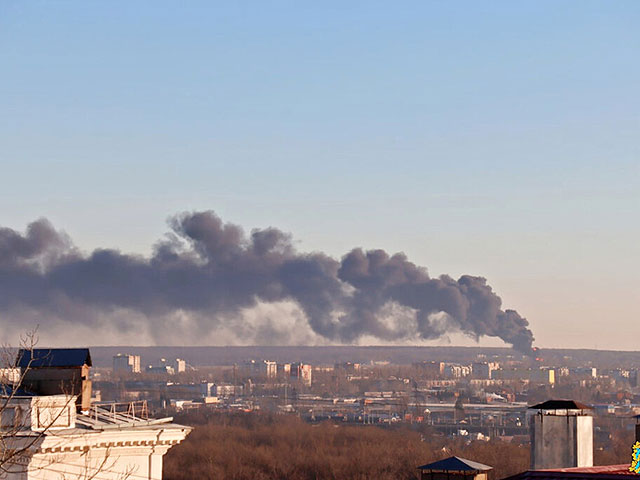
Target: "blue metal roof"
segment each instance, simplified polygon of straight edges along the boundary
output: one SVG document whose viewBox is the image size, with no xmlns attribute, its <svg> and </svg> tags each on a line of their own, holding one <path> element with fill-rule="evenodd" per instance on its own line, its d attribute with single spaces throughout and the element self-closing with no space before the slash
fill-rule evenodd
<svg viewBox="0 0 640 480">
<path fill-rule="evenodd" d="M 471 472 L 492 470 L 492 467 L 476 462 L 455 456 L 454 456 L 431 463 L 416 468 L 423 470 L 446 471 L 466 471 Z"/>
<path fill-rule="evenodd" d="M 16 361 L 16 366 L 24 368 L 63 367 L 80 367 L 84 365 L 92 366 L 92 363 L 89 348 L 68 348 L 53 349 L 43 348 L 41 349 L 20 349 Z"/>
</svg>

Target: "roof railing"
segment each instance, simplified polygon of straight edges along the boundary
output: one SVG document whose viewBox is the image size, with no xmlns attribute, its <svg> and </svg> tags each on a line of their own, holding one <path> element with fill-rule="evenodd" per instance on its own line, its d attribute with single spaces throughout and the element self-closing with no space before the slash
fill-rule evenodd
<svg viewBox="0 0 640 480">
<path fill-rule="evenodd" d="M 138 400 L 140 401 L 122 402 L 101 402 L 92 404 L 88 416 L 96 421 L 108 422 L 116 424 L 130 423 L 142 420 L 144 421 L 149 420 L 149 414 L 147 400 Z"/>
</svg>

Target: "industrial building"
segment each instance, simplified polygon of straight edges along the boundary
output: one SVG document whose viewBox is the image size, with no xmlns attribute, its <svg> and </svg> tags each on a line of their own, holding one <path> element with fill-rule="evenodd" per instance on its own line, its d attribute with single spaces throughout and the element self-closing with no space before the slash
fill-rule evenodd
<svg viewBox="0 0 640 480">
<path fill-rule="evenodd" d="M 146 369 L 146 373 L 157 374 L 163 374 L 174 375 L 177 373 L 181 373 L 186 371 L 187 364 L 185 360 L 178 358 L 176 358 L 173 362 L 169 362 L 166 358 L 161 358 L 156 365 L 148 365 Z"/>
</svg>

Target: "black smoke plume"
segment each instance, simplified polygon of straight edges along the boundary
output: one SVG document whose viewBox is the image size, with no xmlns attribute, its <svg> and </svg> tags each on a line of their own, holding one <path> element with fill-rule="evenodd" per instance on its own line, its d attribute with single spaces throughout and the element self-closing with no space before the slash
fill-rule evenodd
<svg viewBox="0 0 640 480">
<path fill-rule="evenodd" d="M 353 249 L 339 261 L 322 253 L 301 253 L 294 248 L 290 236 L 275 228 L 254 230 L 247 236 L 239 226 L 223 222 L 214 212 L 181 213 L 169 220 L 171 231 L 155 247 L 151 257 L 131 255 L 108 249 L 98 249 L 87 255 L 81 254 L 68 237 L 43 218 L 31 223 L 24 234 L 0 227 L 0 317 L 9 322 L 22 311 L 37 312 L 43 323 L 51 314 L 70 322 L 98 322 L 116 312 L 134 312 L 153 328 L 158 320 L 176 312 L 196 316 L 199 328 L 209 333 L 242 310 L 262 302 L 294 301 L 304 311 L 308 325 L 315 333 L 332 342 L 352 343 L 365 336 L 391 342 L 419 338 L 434 339 L 456 330 L 477 339 L 483 336 L 498 337 L 522 352 L 530 353 L 533 339 L 526 320 L 513 310 L 503 310 L 500 299 L 483 278 L 465 275 L 456 280 L 448 276 L 431 279 L 426 269 L 409 262 L 404 254 L 389 255 L 383 250 Z"/>
</svg>

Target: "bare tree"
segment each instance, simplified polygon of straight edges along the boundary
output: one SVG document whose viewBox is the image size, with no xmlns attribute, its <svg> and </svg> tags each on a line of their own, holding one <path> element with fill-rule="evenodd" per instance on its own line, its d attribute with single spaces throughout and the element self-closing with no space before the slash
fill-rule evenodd
<svg viewBox="0 0 640 480">
<path fill-rule="evenodd" d="M 28 365 L 22 369 L 15 367 L 15 358 L 17 350 L 5 344 L 0 354 L 0 360 L 3 365 L 0 376 L 0 475 L 4 475 L 18 471 L 28 465 L 27 458 L 35 445 L 40 443 L 48 428 L 42 429 L 29 436 L 20 435 L 30 426 L 29 410 L 23 402 L 18 401 L 25 393 L 21 391 L 25 376 L 31 367 L 33 356 L 29 360 Z M 20 341 L 20 348 L 24 350 L 33 351 L 38 340 L 36 328 L 22 335 Z"/>
<path fill-rule="evenodd" d="M 26 473 L 35 470 L 57 475 L 60 479 L 91 480 L 101 478 L 111 478 L 122 480 L 135 476 L 133 468 L 127 468 L 124 472 L 112 470 L 119 459 L 113 457 L 108 446 L 103 456 L 97 459 L 91 456 L 88 448 L 83 454 L 84 464 L 80 468 L 80 473 L 68 474 L 64 458 L 53 456 L 34 467 L 31 461 L 47 436 L 63 437 L 57 434 L 57 429 L 70 426 L 71 409 L 76 410 L 77 392 L 65 391 L 65 386 L 61 384 L 62 395 L 35 397 L 23 389 L 27 374 L 31 370 L 34 359 L 34 351 L 38 341 L 37 328 L 21 335 L 19 349 L 4 345 L 0 351 L 0 478 Z M 20 367 L 17 366 L 16 358 L 20 351 L 29 360 Z"/>
</svg>

